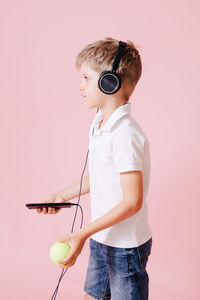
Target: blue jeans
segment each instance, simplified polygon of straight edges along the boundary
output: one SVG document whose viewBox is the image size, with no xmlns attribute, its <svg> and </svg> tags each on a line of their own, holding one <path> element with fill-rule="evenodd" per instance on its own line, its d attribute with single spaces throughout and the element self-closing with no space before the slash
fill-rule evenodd
<svg viewBox="0 0 200 300">
<path fill-rule="evenodd" d="M 110 300 L 112 296 L 112 300 L 148 300 L 149 278 L 146 268 L 148 258 L 151 253 L 152 242 L 152 238 L 140 246 L 131 248 L 123 248 L 108 246 L 98 242 L 90 238 L 90 253 L 84 289 L 86 293 L 96 299 Z"/>
</svg>

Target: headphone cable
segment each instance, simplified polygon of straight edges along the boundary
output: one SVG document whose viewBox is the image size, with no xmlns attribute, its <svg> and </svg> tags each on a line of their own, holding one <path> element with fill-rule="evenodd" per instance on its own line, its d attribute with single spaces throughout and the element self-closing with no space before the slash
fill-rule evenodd
<svg viewBox="0 0 200 300">
<path fill-rule="evenodd" d="M 82 228 L 83 220 L 83 210 L 80 204 L 79 205 L 81 192 L 82 184 L 82 180 L 83 176 L 86 166 L 87 163 L 89 150 L 88 149 L 87 154 L 85 164 L 81 177 L 80 184 L 80 188 L 79 192 L 78 201 L 76 204 L 76 209 L 71 230 L 71 233 L 73 233 L 73 229 L 74 227 L 75 221 L 77 214 L 78 207 L 80 207 L 81 211 L 81 222 L 80 229 Z M 57 295 L 58 289 L 61 281 L 65 274 L 68 269 L 68 268 L 65 269 L 63 268 L 60 275 L 58 282 L 58 283 L 53 294 L 51 298 L 51 300 L 55 300 Z M 93 129 L 92 136 L 94 132 L 94 126 Z M 97 112 L 96 113 L 98 112 L 99 108 L 97 108 Z"/>
<path fill-rule="evenodd" d="M 68 269 L 68 268 L 65 269 L 63 268 L 60 276 L 59 279 L 58 283 L 54 292 L 51 299 L 52 300 L 56 299 L 56 296 L 58 291 L 59 285 L 66 272 Z M 78 204 L 77 203 L 77 207 L 79 206 L 81 210 L 81 224 L 80 228 L 82 228 L 83 218 L 83 211 L 82 207 Z M 74 219 L 75 221 L 75 216 Z M 72 234 L 72 231 L 71 232 Z"/>
</svg>

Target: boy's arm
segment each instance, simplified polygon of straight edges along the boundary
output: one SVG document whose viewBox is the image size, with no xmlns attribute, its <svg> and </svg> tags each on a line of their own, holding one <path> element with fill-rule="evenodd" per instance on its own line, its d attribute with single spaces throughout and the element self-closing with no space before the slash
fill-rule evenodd
<svg viewBox="0 0 200 300">
<path fill-rule="evenodd" d="M 80 254 L 85 243 L 87 238 L 93 234 L 104 229 L 122 221 L 125 219 L 138 212 L 138 210 L 142 207 L 143 193 L 142 171 L 130 171 L 126 172 L 120 173 L 120 180 L 123 193 L 123 197 L 122 201 L 110 210 L 109 212 L 90 223 L 76 232 L 71 234 L 66 237 L 60 239 L 60 241 L 63 241 L 71 243 L 71 249 L 70 253 L 67 258 L 58 262 L 66 264 L 62 268 L 67 268 L 74 265 L 78 255 Z"/>
<path fill-rule="evenodd" d="M 85 239 L 86 239 L 93 234 L 118 223 L 138 212 L 142 208 L 143 194 L 143 182 L 142 171 L 130 171 L 126 172 L 120 173 L 120 181 L 122 190 L 123 198 L 121 202 L 112 208 L 109 212 L 90 223 L 84 227 L 77 232 Z"/>
<path fill-rule="evenodd" d="M 67 202 L 74 198 L 78 197 L 80 190 L 80 185 L 81 181 L 77 181 L 79 182 L 76 182 L 72 185 L 68 187 L 67 188 L 57 192 L 57 194 L 61 196 L 64 200 L 64 202 Z M 90 181 L 89 174 L 87 175 L 85 175 L 82 180 L 81 191 L 81 195 L 82 195 L 86 194 L 90 192 Z"/>
</svg>

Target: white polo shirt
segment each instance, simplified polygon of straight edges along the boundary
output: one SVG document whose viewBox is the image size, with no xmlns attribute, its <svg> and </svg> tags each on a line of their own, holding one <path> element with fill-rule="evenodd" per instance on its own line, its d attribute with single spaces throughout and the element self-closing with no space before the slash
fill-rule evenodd
<svg viewBox="0 0 200 300">
<path fill-rule="evenodd" d="M 114 225 L 89 236 L 93 239 L 99 242 L 110 246 L 128 248 L 140 246 L 152 237 L 152 233 L 147 220 L 147 205 L 146 200 L 149 186 L 150 172 L 150 155 L 149 142 L 147 138 L 139 125 L 133 118 L 130 113 L 132 103 L 128 103 L 117 108 L 110 116 L 104 125 L 99 130 L 99 125 L 102 119 L 102 114 L 100 108 L 97 112 L 92 122 L 89 133 L 89 157 L 90 192 L 91 210 L 91 222 L 107 213 L 123 199 L 122 191 L 120 181 L 120 173 L 133 170 L 142 170 L 143 174 L 143 203 L 142 207 L 137 213 Z M 94 134 L 92 135 L 94 125 Z"/>
</svg>

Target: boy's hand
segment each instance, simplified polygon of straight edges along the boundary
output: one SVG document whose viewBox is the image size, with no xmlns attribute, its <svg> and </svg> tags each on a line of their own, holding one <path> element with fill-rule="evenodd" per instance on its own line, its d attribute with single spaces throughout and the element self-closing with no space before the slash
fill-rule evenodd
<svg viewBox="0 0 200 300">
<path fill-rule="evenodd" d="M 86 239 L 80 232 L 76 232 L 68 235 L 58 240 L 57 242 L 59 242 L 63 241 L 69 243 L 71 247 L 69 254 L 66 259 L 58 261 L 58 263 L 63 263 L 67 264 L 59 267 L 64 268 L 68 268 L 74 265 L 78 256 L 81 252 L 86 240 Z"/>
<path fill-rule="evenodd" d="M 66 202 L 59 193 L 54 193 L 47 197 L 47 199 L 42 203 L 55 203 Z M 45 208 L 45 207 L 43 208 L 38 208 L 37 211 L 39 213 L 43 212 L 43 214 L 56 214 L 63 208 L 56 208 L 56 209 L 52 207 Z"/>
</svg>

